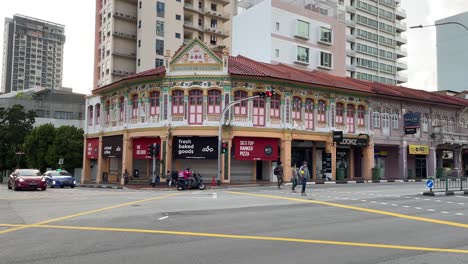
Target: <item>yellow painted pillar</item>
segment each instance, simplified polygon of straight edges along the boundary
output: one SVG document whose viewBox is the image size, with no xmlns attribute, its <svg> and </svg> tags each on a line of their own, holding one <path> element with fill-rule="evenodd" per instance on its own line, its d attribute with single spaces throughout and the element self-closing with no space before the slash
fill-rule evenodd
<svg viewBox="0 0 468 264">
<path fill-rule="evenodd" d="M 331 165 L 332 176 L 332 180 L 336 180 L 336 147 L 335 143 L 331 140 L 326 142 L 326 153 L 331 153 L 332 164 Z"/>
<path fill-rule="evenodd" d="M 291 167 L 291 154 L 292 138 L 290 134 L 286 134 L 284 140 L 281 140 L 281 153 L 280 158 L 281 162 L 282 162 L 284 175 L 283 178 L 284 181 L 290 181 L 292 176 Z"/>
<path fill-rule="evenodd" d="M 220 154 L 221 156 L 221 172 L 220 176 L 223 183 L 230 183 L 230 166 L 231 154 L 232 142 L 232 138 L 223 138 L 223 142 L 228 142 L 228 150 L 226 154 Z M 209 177 L 210 183 L 212 179 L 211 177 L 217 175 L 210 175 L 210 179 Z"/>
<path fill-rule="evenodd" d="M 348 172 L 348 180 L 356 178 L 355 177 L 355 161 L 354 148 L 351 148 L 350 150 Z"/>
<path fill-rule="evenodd" d="M 165 157 L 166 171 L 168 170 L 172 172 L 173 168 L 172 159 L 172 138 L 169 136 L 168 136 L 165 141 L 166 147 L 166 153 Z"/>
<path fill-rule="evenodd" d="M 253 168 L 252 179 L 251 177 L 252 181 L 256 181 L 257 180 L 256 176 L 257 172 L 257 162 L 255 161 L 250 161 L 253 162 L 253 166 L 254 170 Z"/>
<path fill-rule="evenodd" d="M 374 166 L 374 147 L 373 140 L 369 138 L 369 144 L 367 147 L 363 148 L 363 157 L 364 161 L 363 170 L 363 176 L 365 180 L 371 180 L 372 178 L 372 169 Z"/>
<path fill-rule="evenodd" d="M 122 174 L 123 174 L 126 168 L 130 175 L 131 174 L 133 173 L 133 142 L 131 138 L 129 137 L 128 132 L 124 132 L 123 137 L 123 141 L 122 162 L 122 166 L 121 170 Z M 123 184 L 122 176 L 123 175 L 118 175 L 117 179 L 119 183 Z"/>
</svg>

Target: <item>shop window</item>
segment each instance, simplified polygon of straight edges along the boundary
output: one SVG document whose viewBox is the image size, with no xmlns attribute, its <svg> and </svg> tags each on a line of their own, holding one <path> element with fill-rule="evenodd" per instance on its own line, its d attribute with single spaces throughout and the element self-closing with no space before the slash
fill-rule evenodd
<svg viewBox="0 0 468 264">
<path fill-rule="evenodd" d="M 343 103 L 337 103 L 336 106 L 336 111 L 335 120 L 336 124 L 343 124 L 343 117 L 344 107 Z"/>
<path fill-rule="evenodd" d="M 184 92 L 181 90 L 176 90 L 172 92 L 172 114 L 176 115 L 180 115 L 183 114 L 183 108 L 184 96 Z"/>
<path fill-rule="evenodd" d="M 234 114 L 237 115 L 247 115 L 247 101 L 242 101 L 234 106 Z M 234 100 L 238 100 L 240 99 L 247 98 L 247 94 L 248 95 L 246 91 L 241 91 L 241 90 L 239 91 L 235 91 L 234 94 Z"/>
<path fill-rule="evenodd" d="M 326 102 L 322 100 L 320 100 L 319 99 L 318 104 L 317 121 L 320 122 L 326 122 Z"/>
<path fill-rule="evenodd" d="M 138 94 L 134 94 L 132 97 L 132 118 L 136 118 L 138 115 Z"/>
<path fill-rule="evenodd" d="M 119 108 L 120 116 L 119 120 L 122 121 L 124 121 L 125 117 L 125 110 L 124 97 L 120 97 L 119 102 Z"/>
<path fill-rule="evenodd" d="M 347 127 L 348 133 L 354 133 L 355 131 L 355 125 L 354 118 L 355 110 L 354 105 L 348 105 L 347 108 Z"/>
<path fill-rule="evenodd" d="M 208 93 L 208 114 L 217 114 L 221 113 L 221 92 L 218 90 L 209 90 Z"/>
<path fill-rule="evenodd" d="M 279 94 L 276 94 L 272 96 L 270 102 L 270 116 L 273 118 L 280 118 L 280 108 L 281 98 Z"/>
<path fill-rule="evenodd" d="M 358 126 L 364 126 L 365 122 L 365 107 L 361 105 L 359 106 L 358 107 Z"/>
<path fill-rule="evenodd" d="M 312 130 L 314 127 L 314 105 L 313 100 L 308 98 L 307 100 L 306 98 L 305 105 L 304 114 L 305 128 L 308 130 Z"/>
<path fill-rule="evenodd" d="M 89 105 L 91 106 L 88 106 L 88 125 L 91 126 L 93 125 L 93 106 Z"/>
<path fill-rule="evenodd" d="M 160 114 L 160 94 L 158 91 L 154 91 L 150 93 L 150 114 L 151 116 L 155 116 Z"/>
<path fill-rule="evenodd" d="M 301 118 L 302 105 L 302 101 L 300 97 L 295 97 L 293 98 L 292 107 L 292 116 L 293 120 L 300 120 Z"/>
<path fill-rule="evenodd" d="M 98 125 L 100 124 L 100 117 L 101 113 L 100 115 L 101 106 L 100 104 L 96 104 L 95 108 L 96 110 L 96 118 L 95 122 L 97 126 Z"/>
</svg>

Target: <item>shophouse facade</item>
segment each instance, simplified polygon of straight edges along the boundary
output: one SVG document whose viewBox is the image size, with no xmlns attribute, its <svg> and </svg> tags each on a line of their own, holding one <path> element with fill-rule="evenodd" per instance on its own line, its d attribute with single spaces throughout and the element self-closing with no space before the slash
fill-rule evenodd
<svg viewBox="0 0 468 264">
<path fill-rule="evenodd" d="M 217 159 L 218 127 L 220 114 L 224 106 L 235 100 L 248 97 L 267 90 L 273 90 L 277 93 L 269 98 L 257 98 L 237 104 L 228 113 L 222 131 L 222 140 L 229 143 L 229 151 L 222 155 L 221 182 L 262 181 L 274 181 L 273 168 L 279 160 L 284 163 L 286 181 L 291 177 L 291 165 L 308 161 L 314 180 L 333 180 L 337 179 L 360 180 L 371 179 L 376 147 L 382 147 L 381 155 L 388 148 L 385 134 L 378 133 L 379 127 L 374 125 L 372 117 L 382 103 L 391 102 L 398 111 L 399 132 L 403 130 L 402 118 L 406 110 L 400 100 L 407 100 L 408 111 L 415 100 L 432 108 L 437 105 L 451 114 L 446 116 L 459 118 L 468 104 L 462 99 L 394 86 L 379 85 L 344 77 L 338 77 L 315 71 L 300 70 L 286 65 L 261 63 L 241 56 L 233 57 L 215 53 L 199 40 L 195 39 L 171 56 L 169 51 L 163 66 L 133 75 L 108 85 L 95 89 L 87 98 L 83 182 L 119 182 L 123 171 L 127 168 L 134 178 L 145 180 L 151 179 L 152 161 L 147 155 L 147 146 L 154 143 L 161 145 L 157 157 L 156 170 L 163 180 L 167 171 L 179 171 L 188 168 L 199 172 L 209 180 L 217 174 Z M 410 141 L 397 132 L 392 133 L 396 150 L 404 152 Z M 343 131 L 343 140 L 334 141 L 333 131 Z M 406 174 L 391 176 L 397 178 L 407 178 Z"/>
</svg>

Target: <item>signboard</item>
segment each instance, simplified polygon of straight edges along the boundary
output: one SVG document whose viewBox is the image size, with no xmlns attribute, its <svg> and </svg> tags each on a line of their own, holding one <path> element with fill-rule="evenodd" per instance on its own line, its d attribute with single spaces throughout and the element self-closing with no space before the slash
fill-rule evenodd
<svg viewBox="0 0 468 264">
<path fill-rule="evenodd" d="M 403 115 L 404 121 L 404 127 L 407 128 L 419 128 L 420 126 L 420 113 L 418 113 L 408 112 Z"/>
<path fill-rule="evenodd" d="M 404 128 L 405 132 L 405 134 L 416 134 L 417 132 L 417 128 Z"/>
<path fill-rule="evenodd" d="M 453 151 L 445 150 L 443 151 L 442 152 L 442 159 L 444 159 L 448 160 L 453 159 Z"/>
<path fill-rule="evenodd" d="M 430 179 L 426 181 L 426 187 L 430 188 L 431 190 L 434 186 L 434 181 Z"/>
<path fill-rule="evenodd" d="M 343 131 L 333 131 L 333 142 L 338 142 L 342 141 L 343 137 Z"/>
<path fill-rule="evenodd" d="M 429 153 L 429 146 L 419 145 L 409 145 L 409 154 L 414 155 L 428 155 Z"/>
<path fill-rule="evenodd" d="M 175 137 L 173 140 L 173 153 L 174 159 L 218 159 L 218 141 L 217 137 Z"/>
<path fill-rule="evenodd" d="M 324 153 L 326 154 L 322 156 L 322 168 L 325 172 L 326 173 L 331 173 L 332 171 L 332 157 L 331 153 Z"/>
<path fill-rule="evenodd" d="M 117 136 L 113 136 L 103 137 L 102 140 L 102 155 L 104 158 L 117 157 L 119 158 L 122 157 L 123 141 L 123 137 L 124 136 L 121 135 Z"/>
<path fill-rule="evenodd" d="M 87 138 L 86 141 L 86 158 L 89 159 L 98 159 L 99 142 L 99 138 Z"/>
<path fill-rule="evenodd" d="M 343 138 L 340 142 L 337 143 L 338 145 L 343 146 L 362 147 L 367 147 L 368 143 L 368 140 L 365 138 Z"/>
<path fill-rule="evenodd" d="M 156 138 L 137 138 L 133 139 L 133 158 L 136 160 L 147 159 L 151 159 L 152 157 L 148 155 L 148 145 L 151 145 L 155 143 L 157 144 L 161 144 L 161 141 L 159 137 L 154 137 Z M 159 155 L 155 158 L 157 159 L 161 159 L 162 152 L 162 148 L 161 146 L 159 153 Z"/>
<path fill-rule="evenodd" d="M 235 137 L 233 140 L 234 150 L 234 158 L 237 160 L 278 160 L 278 139 L 272 138 L 245 137 L 244 137 Z"/>
</svg>

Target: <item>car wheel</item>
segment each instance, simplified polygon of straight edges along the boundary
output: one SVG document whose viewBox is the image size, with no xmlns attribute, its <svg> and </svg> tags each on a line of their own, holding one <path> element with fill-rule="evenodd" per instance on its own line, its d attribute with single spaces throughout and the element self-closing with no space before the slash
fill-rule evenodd
<svg viewBox="0 0 468 264">
<path fill-rule="evenodd" d="M 75 188 L 75 185 L 72 185 L 69 187 L 74 188 Z"/>
<path fill-rule="evenodd" d="M 205 185 L 202 183 L 200 183 L 199 186 L 199 190 L 204 190 L 205 189 Z"/>
<path fill-rule="evenodd" d="M 17 191 L 21 190 L 20 189 L 15 183 L 14 188 L 14 190 Z"/>
<path fill-rule="evenodd" d="M 47 181 L 47 186 L 51 188 L 52 188 L 52 181 Z"/>
<path fill-rule="evenodd" d="M 40 189 L 43 191 L 46 191 L 46 187 L 44 187 Z"/>
<path fill-rule="evenodd" d="M 64 186 L 62 185 L 59 187 L 64 188 Z"/>
</svg>

